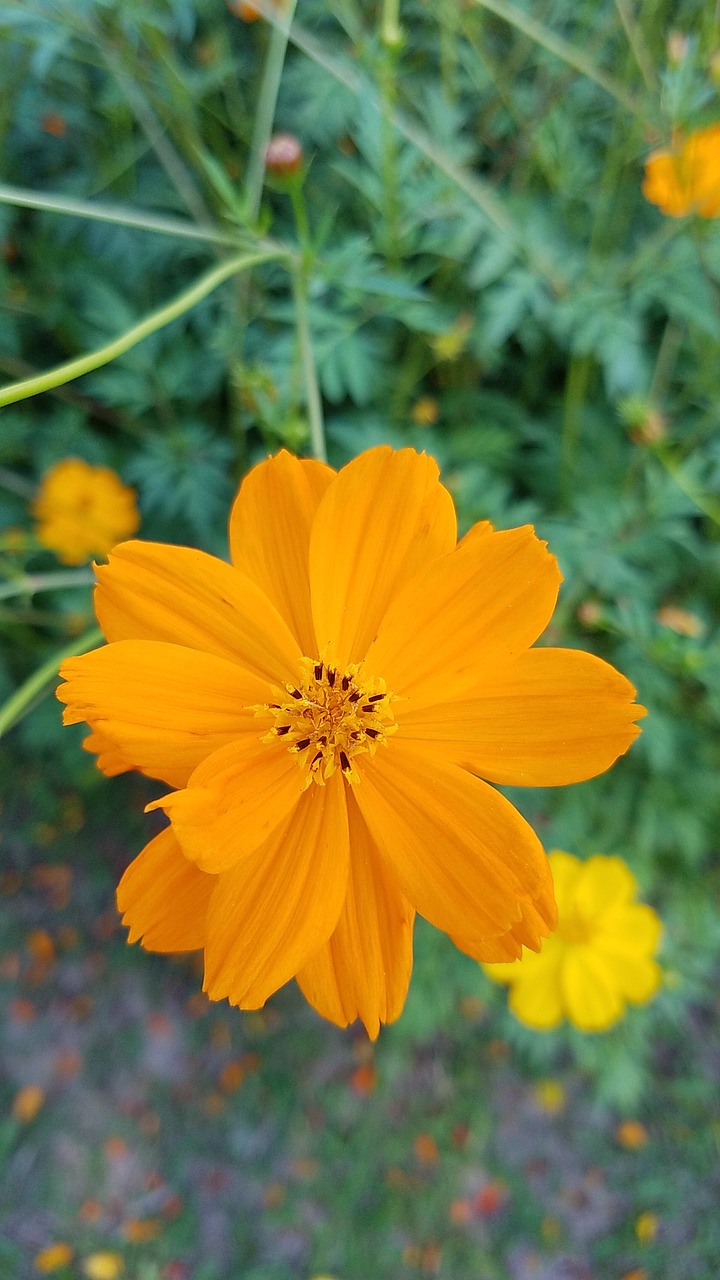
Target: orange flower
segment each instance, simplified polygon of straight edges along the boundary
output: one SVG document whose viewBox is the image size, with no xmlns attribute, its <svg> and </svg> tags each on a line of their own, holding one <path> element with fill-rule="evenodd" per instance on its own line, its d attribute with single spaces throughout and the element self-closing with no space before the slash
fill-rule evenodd
<svg viewBox="0 0 720 1280">
<path fill-rule="evenodd" d="M 43 1274 L 48 1274 L 66 1267 L 72 1260 L 74 1255 L 73 1250 L 67 1243 L 58 1242 L 43 1249 L 34 1256 L 33 1263 L 34 1269 Z"/>
<path fill-rule="evenodd" d="M 164 953 L 204 948 L 207 995 L 252 1010 L 294 976 L 318 1012 L 342 1027 L 359 1016 L 372 1037 L 402 1011 L 411 970 L 413 920 L 416 909 L 477 960 L 510 960 L 539 942 L 556 923 L 551 873 L 539 841 L 525 820 L 488 782 L 545 786 L 578 781 L 604 771 L 638 733 L 632 686 L 606 663 L 582 651 L 530 647 L 550 621 L 561 579 L 556 563 L 530 527 L 495 533 L 484 521 L 456 545 L 455 510 L 431 457 L 382 446 L 357 457 L 340 471 L 281 452 L 252 469 L 241 487 L 229 520 L 232 566 L 194 549 L 134 542 L 120 545 L 97 573 L 96 611 L 109 645 L 63 664 L 65 722 L 88 721 L 101 767 L 111 774 L 132 767 L 175 788 L 149 808 L 164 810 L 171 823 L 147 845 L 122 878 L 117 899 L 132 940 Z"/>
<path fill-rule="evenodd" d="M 64 564 L 83 564 L 94 555 L 105 556 L 118 541 L 136 532 L 140 522 L 133 490 L 123 484 L 112 469 L 102 466 L 92 466 L 82 460 L 69 458 L 57 463 L 46 473 L 31 509 L 38 522 L 37 537 L 42 546 L 53 551 Z"/>
<path fill-rule="evenodd" d="M 21 1088 L 14 1097 L 11 1112 L 14 1118 L 24 1124 L 30 1123 L 35 1119 L 45 1102 L 45 1092 L 38 1084 L 29 1084 Z"/>
<path fill-rule="evenodd" d="M 672 217 L 681 217 L 694 213 L 706 218 L 720 217 L 720 121 L 707 127 L 676 138 L 672 147 L 655 150 L 646 160 L 643 193 L 648 200 L 659 207 L 662 212 Z"/>
</svg>

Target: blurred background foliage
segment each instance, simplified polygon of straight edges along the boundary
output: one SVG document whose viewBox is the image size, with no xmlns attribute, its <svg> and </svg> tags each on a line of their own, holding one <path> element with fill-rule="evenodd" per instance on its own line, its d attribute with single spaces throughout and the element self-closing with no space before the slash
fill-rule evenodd
<svg viewBox="0 0 720 1280">
<path fill-rule="evenodd" d="M 225 517 L 239 478 L 269 450 L 310 451 L 315 373 L 333 465 L 380 441 L 427 450 L 438 459 L 464 529 L 480 518 L 508 528 L 531 520 L 559 558 L 565 581 L 549 641 L 593 650 L 631 677 L 648 712 L 638 744 L 607 776 L 569 789 L 511 794 L 551 848 L 621 854 L 665 922 L 665 990 L 607 1036 L 535 1035 L 512 1023 L 501 993 L 439 935 L 420 930 L 413 990 L 402 1022 L 381 1036 L 372 1088 L 352 1087 L 360 1042 L 323 1027 L 286 992 L 267 1025 L 223 1012 L 233 1046 L 267 1036 L 258 1084 L 223 1103 L 236 1117 L 228 1132 L 269 1167 L 283 1144 L 317 1145 L 329 1195 L 340 1135 L 352 1133 L 363 1173 L 331 1211 L 320 1193 L 290 1192 L 294 1255 L 277 1259 L 245 1220 L 234 1261 L 199 1257 L 191 1223 L 180 1213 L 170 1249 L 155 1243 L 125 1259 L 136 1280 L 293 1276 L 335 1267 L 345 1280 L 413 1274 L 715 1278 L 720 1240 L 704 1218 L 702 1186 L 717 1155 L 719 1052 L 706 1027 L 717 1006 L 720 652 L 717 645 L 720 496 L 720 223 L 666 217 L 641 196 L 643 162 L 650 149 L 720 118 L 720 17 L 707 1 L 563 0 L 402 0 L 396 39 L 392 3 L 300 0 L 285 49 L 287 6 L 206 0 L 5 0 L 0 6 L 0 289 L 0 371 L 4 381 L 26 378 L 110 342 L 232 253 L 277 244 L 291 253 L 228 280 L 185 315 L 86 377 L 0 411 L 0 699 L 93 623 L 88 584 L 51 585 L 58 562 L 35 541 L 29 504 L 46 469 L 66 456 L 111 466 L 138 491 L 143 536 L 226 553 Z M 80 949 L 108 964 L 95 1017 L 112 1022 L 112 1000 L 149 1018 L 163 1016 L 202 1054 L 181 1002 L 198 980 L 96 935 L 94 913 L 111 911 L 113 879 L 146 838 L 134 813 L 154 792 L 143 784 L 102 780 L 47 697 L 2 742 L 8 955 L 25 955 L 27 929 L 80 928 Z M 385 1123 L 407 1147 L 407 1126 L 473 1125 L 477 1167 L 509 1160 L 484 1104 L 488 1097 L 507 1120 L 522 1090 L 551 1074 L 578 1102 L 561 1116 L 565 1165 L 606 1167 L 630 1199 L 641 1194 L 611 1139 L 613 1116 L 645 1109 L 649 1126 L 674 1109 L 680 1126 L 706 1135 L 663 1158 L 677 1164 L 677 1199 L 647 1158 L 642 1192 L 662 1226 L 649 1240 L 601 1211 L 599 1229 L 542 1228 L 541 1194 L 514 1165 L 498 1231 L 473 1207 L 469 1227 L 449 1215 L 434 1158 L 400 1187 L 430 1207 L 426 1234 L 385 1178 L 402 1157 L 381 1151 Z M 8 1276 L 33 1275 L 29 1260 L 67 1213 L 46 1185 L 34 1235 L 9 1216 Z M 271 131 L 291 131 L 303 146 L 304 168 L 295 184 L 262 173 L 262 151 Z M 78 895 L 57 918 L 33 890 L 35 865 L 72 865 Z M 79 1031 L 110 1121 L 118 1090 L 102 1072 L 102 1021 Z M 68 979 L 60 952 L 33 996 L 57 1021 Z M 192 1132 L 191 1084 L 152 1104 Z M 303 1069 L 314 1082 L 331 1080 L 325 1120 L 313 1130 L 311 1087 L 294 1092 Z M 7 1049 L 8 1099 L 29 1063 L 17 1030 Z M 8 999 L 27 999 L 25 960 L 6 984 Z M 23 1187 L 22 1145 L 14 1129 L 4 1141 Z M 53 1130 L 43 1111 L 33 1142 L 46 1159 Z M 94 202 L 97 218 L 62 212 L 61 201 Z M 225 1133 L 214 1140 L 215 1159 L 237 1157 Z M 378 1250 L 356 1243 L 367 1213 Z M 460 1141 L 451 1155 L 460 1183 L 468 1153 Z M 130 1041 L 125 1073 L 144 1069 Z M 398 1088 L 417 1099 L 398 1111 Z"/>
</svg>

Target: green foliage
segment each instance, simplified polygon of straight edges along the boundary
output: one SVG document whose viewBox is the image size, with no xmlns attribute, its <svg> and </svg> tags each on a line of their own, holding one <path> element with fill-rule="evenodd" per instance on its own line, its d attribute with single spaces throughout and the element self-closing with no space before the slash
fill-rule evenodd
<svg viewBox="0 0 720 1280">
<path fill-rule="evenodd" d="M 404 1019 L 387 1034 L 387 1080 L 424 1082 L 417 1060 L 434 1052 L 466 996 L 486 1001 L 495 1038 L 507 1041 L 527 1078 L 564 1069 L 603 1106 L 626 1112 L 667 1096 L 658 1044 L 678 1044 L 713 1004 L 720 946 L 716 860 L 720 813 L 719 572 L 720 220 L 668 219 L 642 196 L 643 159 L 654 146 L 719 119 L 717 16 L 704 0 L 588 5 L 401 0 L 402 44 L 395 50 L 380 39 L 381 8 L 349 0 L 303 2 L 285 55 L 276 106 L 260 110 L 273 37 L 267 22 L 242 23 L 218 0 L 7 0 L 0 4 L 0 144 L 3 182 L 44 194 L 46 208 L 0 200 L 0 375 L 7 382 L 30 377 L 110 342 L 171 299 L 229 253 L 280 244 L 288 253 L 224 284 L 190 311 L 86 377 L 0 411 L 0 568 L 7 583 L 32 581 L 0 601 L 0 699 L 91 623 L 90 590 L 47 586 L 58 562 L 36 542 L 29 503 L 45 470 L 66 456 L 114 467 L 138 492 L 143 536 L 226 552 L 226 516 L 238 481 L 254 461 L 281 446 L 308 453 L 319 428 L 312 387 L 320 387 L 330 460 L 335 466 L 381 440 L 427 450 L 437 458 L 465 529 L 480 518 L 508 528 L 531 520 L 559 558 L 565 580 L 549 643 L 591 649 L 629 674 L 648 712 L 638 744 L 609 774 L 576 787 L 513 795 L 551 848 L 622 854 L 665 921 L 664 963 L 672 978 L 651 1009 L 634 1012 L 607 1037 L 535 1036 L 511 1022 L 504 992 L 488 988 L 475 966 L 426 929 L 418 937 L 416 975 Z M 5 769 L 7 795 L 31 775 L 33 806 L 50 808 L 58 791 L 74 789 L 89 803 L 115 803 L 79 748 L 80 731 L 61 732 L 57 705 L 48 699 L 17 728 Z M 304 148 L 304 173 L 294 192 L 275 180 L 254 191 L 252 172 L 269 129 L 295 132 Z M 401 1249 L 383 1227 L 381 1255 L 351 1266 L 326 1223 L 303 1264 L 355 1275 L 397 1276 Z M 697 1268 L 679 1269 L 673 1237 L 652 1246 L 652 1277 L 714 1280 L 710 1246 L 696 1223 Z M 639 1267 L 631 1234 L 611 1234 L 612 1257 L 597 1246 L 598 1275 Z M 521 1274 L 509 1231 L 482 1257 L 486 1276 Z M 97 221 L 53 208 L 56 197 L 108 206 Z M 354 1197 L 383 1217 L 363 1176 L 374 1166 L 364 1147 Z M 456 1239 L 443 1275 L 471 1274 Z M 248 1255 L 247 1277 L 288 1275 L 253 1256 Z M 682 1104 L 699 1116 L 710 1087 L 704 1079 Z M 470 1073 L 467 1038 L 442 1061 Z M 416 1238 L 413 1209 L 403 1206 L 402 1241 Z M 205 1259 L 192 1277 L 228 1277 Z M 265 1090 L 291 1088 L 281 1069 Z M 304 302 L 312 354 L 302 346 Z"/>
</svg>

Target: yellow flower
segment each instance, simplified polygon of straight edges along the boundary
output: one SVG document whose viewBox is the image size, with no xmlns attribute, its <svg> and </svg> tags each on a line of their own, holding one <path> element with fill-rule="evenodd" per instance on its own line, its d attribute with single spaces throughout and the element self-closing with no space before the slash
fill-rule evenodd
<svg viewBox="0 0 720 1280">
<path fill-rule="evenodd" d="M 113 546 L 136 531 L 140 522 L 133 490 L 123 484 L 112 469 L 102 466 L 91 466 L 82 460 L 69 458 L 57 463 L 46 473 L 32 507 L 32 513 L 38 522 L 37 537 L 42 546 L 53 551 L 64 564 L 83 564 L 94 555 L 106 556 Z"/>
<path fill-rule="evenodd" d="M 48 1274 L 65 1267 L 73 1260 L 73 1250 L 67 1243 L 59 1242 L 43 1249 L 33 1258 L 34 1269 L 43 1274 Z"/>
<path fill-rule="evenodd" d="M 656 1238 L 660 1222 L 656 1215 L 650 1212 L 644 1212 L 636 1219 L 635 1226 L 635 1233 L 637 1238 L 640 1243 L 645 1244 L 652 1243 Z"/>
<path fill-rule="evenodd" d="M 694 213 L 705 218 L 720 217 L 720 121 L 707 127 L 676 138 L 672 147 L 655 150 L 646 160 L 643 193 L 648 200 L 659 207 L 662 212 L 672 217 L 681 217 Z"/>
<path fill-rule="evenodd" d="M 110 1251 L 101 1251 L 92 1254 L 85 1258 L 82 1265 L 83 1274 L 90 1280 L 116 1280 L 124 1272 L 124 1261 L 120 1254 Z"/>
<path fill-rule="evenodd" d="M 232 566 L 194 549 L 137 542 L 123 543 L 97 571 L 96 610 L 109 646 L 63 663 L 65 721 L 88 721 L 99 766 L 110 774 L 136 768 L 175 789 L 149 807 L 164 810 L 171 822 L 127 869 L 117 899 L 132 940 L 160 952 L 205 949 L 205 988 L 209 997 L 256 1009 L 294 975 L 314 1008 L 341 1027 L 360 1017 L 372 1038 L 402 1011 L 412 966 L 412 928 L 416 909 L 477 960 L 508 961 L 539 941 L 556 923 L 551 874 L 541 844 L 525 820 L 488 782 L 546 786 L 581 780 L 607 769 L 638 733 L 632 686 L 606 663 L 582 651 L 531 647 L 551 619 L 561 578 L 555 561 L 529 526 L 502 533 L 480 523 L 457 545 L 455 511 L 432 458 L 379 446 L 339 471 L 282 452 L 253 468 L 240 489 L 229 520 Z"/>
<path fill-rule="evenodd" d="M 597 855 L 583 862 L 570 854 L 556 850 L 549 855 L 558 907 L 558 930 L 542 944 L 540 955 L 526 954 L 516 963 L 485 966 L 486 973 L 495 981 L 510 984 L 509 1008 L 520 1021 L 537 1030 L 551 1030 L 565 1018 L 582 1031 L 604 1031 L 622 1017 L 627 1003 L 642 1004 L 650 1000 L 660 985 L 661 971 L 654 958 L 660 940 L 661 922 L 652 907 L 634 902 L 637 890 L 636 881 L 622 858 Z"/>
<path fill-rule="evenodd" d="M 38 1084 L 29 1084 L 21 1088 L 16 1094 L 13 1100 L 11 1113 L 14 1118 L 24 1124 L 30 1123 L 35 1119 L 45 1102 L 45 1092 Z"/>
</svg>

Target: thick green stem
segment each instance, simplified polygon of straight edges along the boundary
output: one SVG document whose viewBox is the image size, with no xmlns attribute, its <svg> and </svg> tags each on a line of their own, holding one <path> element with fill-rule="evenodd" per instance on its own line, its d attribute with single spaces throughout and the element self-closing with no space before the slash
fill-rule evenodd
<svg viewBox="0 0 720 1280">
<path fill-rule="evenodd" d="M 56 678 L 61 663 L 66 659 L 86 652 L 102 641 L 103 635 L 98 627 L 94 627 L 50 658 L 27 679 L 22 686 L 13 693 L 0 708 L 0 737 L 24 717 L 40 697 L 45 695 Z"/>
<path fill-rule="evenodd" d="M 20 401 L 69 382 L 110 362 L 126 352 L 146 337 L 164 327 L 188 311 L 232 275 L 264 261 L 285 256 L 285 250 L 273 249 L 239 255 L 225 261 L 207 273 L 191 287 L 183 292 L 172 302 L 147 317 L 118 338 L 93 352 L 59 366 L 44 374 L 11 384 L 0 391 L 0 407 Z"/>
</svg>

